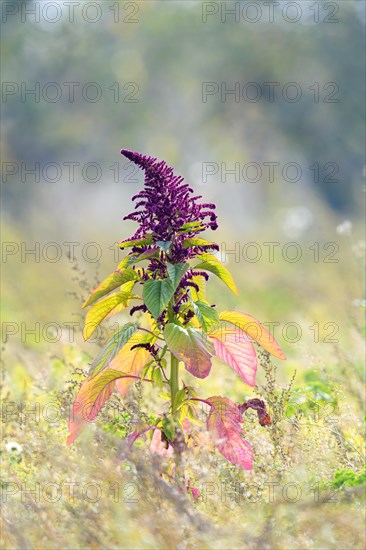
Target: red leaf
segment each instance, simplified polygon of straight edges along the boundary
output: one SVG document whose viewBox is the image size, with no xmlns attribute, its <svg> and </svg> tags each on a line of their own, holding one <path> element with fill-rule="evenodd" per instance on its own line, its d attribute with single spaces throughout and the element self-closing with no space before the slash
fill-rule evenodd
<svg viewBox="0 0 366 550">
<path fill-rule="evenodd" d="M 253 455 L 251 446 L 242 436 L 244 432 L 241 426 L 242 419 L 242 415 L 239 409 L 233 402 L 226 398 L 215 396 L 205 400 L 212 406 L 207 421 L 207 428 L 216 446 L 222 455 L 228 460 L 234 464 L 246 470 L 252 470 Z"/>
<path fill-rule="evenodd" d="M 259 417 L 259 422 L 261 426 L 264 426 L 272 424 L 272 422 L 269 414 L 267 413 L 263 414 L 265 415 L 260 416 L 260 414 L 258 415 Z"/>
<path fill-rule="evenodd" d="M 267 412 L 265 402 L 257 398 L 253 398 L 242 404 L 238 406 L 240 413 L 244 414 L 243 413 L 250 408 L 251 408 L 257 412 L 259 422 L 262 427 L 268 425 L 272 424 L 270 416 Z"/>
<path fill-rule="evenodd" d="M 236 371 L 249 386 L 254 386 L 257 368 L 257 362 L 256 351 L 247 334 L 237 328 L 229 328 L 223 327 L 209 333 L 209 338 L 213 340 L 216 356 L 218 357 Z"/>
</svg>

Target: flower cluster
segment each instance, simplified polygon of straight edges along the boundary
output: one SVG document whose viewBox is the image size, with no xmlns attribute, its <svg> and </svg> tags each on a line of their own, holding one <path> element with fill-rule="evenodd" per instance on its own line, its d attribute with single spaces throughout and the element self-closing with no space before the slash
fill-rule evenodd
<svg viewBox="0 0 366 550">
<path fill-rule="evenodd" d="M 123 148 L 120 153 L 145 171 L 144 189 L 131 199 L 136 202 L 135 211 L 125 216 L 124 220 L 135 220 L 139 225 L 134 235 L 120 244 L 129 240 L 140 239 L 151 236 L 153 241 L 148 244 L 138 244 L 132 248 L 132 253 L 142 253 L 154 250 L 156 243 L 168 243 L 168 247 L 161 253 L 159 258 L 152 258 L 149 265 L 149 270 L 153 277 L 162 278 L 167 277 L 165 268 L 161 261 L 164 255 L 165 260 L 172 264 L 182 263 L 209 250 L 219 250 L 218 244 L 212 243 L 199 246 L 193 244 L 189 246 L 185 245 L 186 240 L 196 236 L 206 229 L 216 230 L 218 226 L 215 211 L 216 205 L 211 203 L 200 203 L 201 195 L 193 195 L 194 191 L 188 184 L 184 183 L 184 178 L 174 175 L 173 168 L 167 166 L 166 161 L 159 161 L 155 158 L 127 150 Z M 182 279 L 177 290 L 174 312 L 178 311 L 181 304 L 188 299 L 189 287 L 199 289 L 193 280 L 194 276 L 201 275 L 207 280 L 209 275 L 205 272 L 189 269 Z M 132 310 L 145 309 L 144 306 L 138 306 Z"/>
<path fill-rule="evenodd" d="M 216 220 L 218 216 L 212 211 L 216 208 L 214 204 L 206 203 L 199 204 L 198 200 L 203 196 L 191 196 L 194 190 L 187 184 L 183 183 L 184 177 L 174 176 L 173 169 L 163 161 L 159 162 L 156 158 L 142 155 L 138 153 L 123 149 L 121 153 L 145 171 L 145 188 L 131 199 L 136 202 L 135 211 L 124 218 L 136 221 L 141 225 L 133 236 L 137 238 L 148 232 L 155 234 L 158 240 L 169 241 L 187 223 L 201 221 L 202 231 L 208 227 L 214 230 L 218 227 Z"/>
</svg>

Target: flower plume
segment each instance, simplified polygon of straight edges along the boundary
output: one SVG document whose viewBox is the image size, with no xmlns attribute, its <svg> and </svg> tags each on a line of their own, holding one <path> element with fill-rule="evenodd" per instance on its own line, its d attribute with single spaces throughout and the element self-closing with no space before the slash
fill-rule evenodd
<svg viewBox="0 0 366 550">
<path fill-rule="evenodd" d="M 200 195 L 193 196 L 193 190 L 188 184 L 184 183 L 184 178 L 174 175 L 173 168 L 167 166 L 166 161 L 158 161 L 155 157 L 145 156 L 122 148 L 121 154 L 145 171 L 145 180 L 144 189 L 134 196 L 132 200 L 136 201 L 135 210 L 123 219 L 133 220 L 139 223 L 139 227 L 132 238 L 139 238 L 150 232 L 155 236 L 154 241 L 170 241 L 185 224 L 200 221 L 201 231 L 207 228 L 214 230 L 218 227 L 216 221 L 217 217 L 214 211 L 216 205 L 209 203 L 199 203 Z M 197 230 L 191 234 L 197 234 Z"/>
</svg>

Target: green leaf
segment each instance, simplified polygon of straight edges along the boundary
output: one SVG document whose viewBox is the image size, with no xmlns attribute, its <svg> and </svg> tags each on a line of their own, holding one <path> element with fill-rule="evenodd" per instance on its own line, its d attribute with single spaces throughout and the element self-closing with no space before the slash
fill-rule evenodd
<svg viewBox="0 0 366 550">
<path fill-rule="evenodd" d="M 183 245 L 185 249 L 194 246 L 212 246 L 216 244 L 216 243 L 211 242 L 201 238 L 195 237 L 191 238 L 189 238 L 185 240 Z"/>
<path fill-rule="evenodd" d="M 161 367 L 158 367 L 154 369 L 153 373 L 152 378 L 157 385 L 161 388 L 163 387 L 163 383 L 162 372 L 160 368 Z"/>
<path fill-rule="evenodd" d="M 192 423 L 200 425 L 201 423 L 201 421 L 199 419 L 199 417 L 194 407 L 190 406 L 188 406 L 187 416 L 188 418 Z"/>
<path fill-rule="evenodd" d="M 83 308 L 91 305 L 95 302 L 100 298 L 120 286 L 130 281 L 136 281 L 139 277 L 138 273 L 132 269 L 127 269 L 121 270 L 117 269 L 95 288 L 91 294 L 82 306 Z"/>
<path fill-rule="evenodd" d="M 160 392 L 159 396 L 169 401 L 170 401 L 171 395 L 170 397 L 170 393 L 166 392 L 162 391 L 164 392 Z"/>
<path fill-rule="evenodd" d="M 188 414 L 189 408 L 188 404 L 187 403 L 183 403 L 179 409 L 179 418 L 180 422 L 183 422 L 186 418 Z"/>
<path fill-rule="evenodd" d="M 138 328 L 138 323 L 127 323 L 119 330 L 111 338 L 104 346 L 91 364 L 89 372 L 89 376 L 94 376 L 105 369 L 131 337 L 135 333 Z"/>
<path fill-rule="evenodd" d="M 127 240 L 118 244 L 118 245 L 120 249 L 124 249 L 129 247 L 152 244 L 153 240 L 153 236 L 151 235 L 147 235 L 146 237 L 138 239 Z"/>
<path fill-rule="evenodd" d="M 175 397 L 174 406 L 175 404 L 175 409 L 178 410 L 183 404 L 183 403 L 187 401 L 187 396 L 186 391 L 185 389 L 181 389 L 176 393 Z"/>
<path fill-rule="evenodd" d="M 174 420 L 170 417 L 167 417 L 163 419 L 162 424 L 162 428 L 164 433 L 169 440 L 172 441 L 174 440 L 175 430 L 175 424 Z"/>
<path fill-rule="evenodd" d="M 173 323 L 169 323 L 165 326 L 164 333 L 164 337 L 169 349 L 173 354 L 176 357 L 185 364 L 185 367 L 190 373 L 199 378 L 205 378 L 209 374 L 211 367 L 211 358 L 214 353 L 214 347 L 211 341 L 207 340 L 202 332 L 194 328 L 189 327 L 185 328 Z"/>
<path fill-rule="evenodd" d="M 145 366 L 142 371 L 141 374 L 141 378 L 145 378 L 148 377 L 149 372 L 151 371 L 153 367 L 152 366 L 155 362 L 154 360 L 150 360 Z"/>
<path fill-rule="evenodd" d="M 159 248 L 165 252 L 167 252 L 169 249 L 172 243 L 172 241 L 159 241 L 155 243 Z"/>
<path fill-rule="evenodd" d="M 140 254 L 131 254 L 127 256 L 124 260 L 125 262 L 123 266 L 128 267 L 144 260 L 150 259 L 153 258 L 158 258 L 159 256 L 159 252 L 157 249 L 153 249 Z"/>
<path fill-rule="evenodd" d="M 212 272 L 224 282 L 234 293 L 238 295 L 238 291 L 233 278 L 231 274 L 226 267 L 224 267 L 220 261 L 214 256 L 206 253 L 196 256 L 204 261 L 193 268 L 195 269 L 201 269 Z"/>
<path fill-rule="evenodd" d="M 121 304 L 126 307 L 131 299 L 138 297 L 130 293 L 121 291 L 105 298 L 94 304 L 88 312 L 85 319 L 85 324 L 83 334 L 85 340 L 88 340 L 102 320 L 117 306 Z"/>
<path fill-rule="evenodd" d="M 156 319 L 160 316 L 162 312 L 167 306 L 174 293 L 174 289 L 172 283 L 170 279 L 158 280 L 150 279 L 144 283 L 143 288 L 143 299 L 146 306 L 152 315 Z"/>
<path fill-rule="evenodd" d="M 187 271 L 189 268 L 189 264 L 187 263 L 169 264 L 168 262 L 167 266 L 167 270 L 169 277 L 172 282 L 173 287 L 175 291 L 179 284 L 183 276 Z"/>
<path fill-rule="evenodd" d="M 218 325 L 220 321 L 218 315 L 217 311 L 205 302 L 198 300 L 200 301 L 192 302 L 193 309 L 196 316 L 202 327 L 205 332 L 209 332 L 214 326 Z"/>
<path fill-rule="evenodd" d="M 198 232 L 203 230 L 205 228 L 204 227 L 201 222 L 197 221 L 193 222 L 188 222 L 183 225 L 178 231 L 181 232 Z"/>
</svg>

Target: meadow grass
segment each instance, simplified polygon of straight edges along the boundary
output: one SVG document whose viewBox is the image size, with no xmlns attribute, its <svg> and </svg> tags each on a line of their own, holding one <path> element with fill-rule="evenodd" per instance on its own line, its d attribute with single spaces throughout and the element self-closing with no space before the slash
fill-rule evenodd
<svg viewBox="0 0 366 550">
<path fill-rule="evenodd" d="M 298 323 L 304 330 L 298 342 L 283 341 L 280 333 L 276 336 L 288 356 L 287 362 L 272 361 L 266 353 L 259 351 L 260 363 L 257 386 L 251 390 L 217 359 L 211 375 L 204 383 L 201 395 L 221 394 L 239 402 L 257 396 L 267 403 L 273 424 L 261 428 L 253 411 L 245 414 L 244 430 L 254 449 L 254 471 L 239 470 L 217 453 L 203 429 L 206 411 L 202 408 L 201 423 L 193 426 L 193 434 L 183 460 L 187 478 L 201 491 L 198 502 L 179 490 L 171 480 L 172 470 L 168 458 L 150 452 L 150 437 L 147 433 L 129 453 L 123 438 L 133 430 L 136 420 L 158 411 L 159 391 L 136 384 L 124 401 L 115 396 L 94 423 L 89 425 L 74 445 L 66 447 L 67 419 L 75 393 L 86 375 L 96 344 L 86 346 L 78 329 L 73 343 L 64 335 L 57 343 L 27 341 L 22 343 L 10 338 L 3 344 L 1 480 L 3 505 L 2 512 L 1 543 L 3 548 L 56 549 L 146 548 L 277 549 L 364 548 L 364 503 L 365 461 L 363 378 L 364 327 L 362 309 L 352 302 L 358 295 L 359 276 L 350 245 L 341 242 L 341 262 L 335 266 L 307 263 L 295 267 L 284 262 L 256 268 L 256 278 L 252 277 L 253 266 L 230 265 L 241 292 L 241 298 L 228 304 L 219 283 L 212 290 L 216 303 L 254 313 L 258 318 Z M 93 283 L 92 276 L 77 267 L 70 289 L 78 305 Z M 330 321 L 338 324 L 337 342 L 326 342 L 328 331 L 322 326 Z M 314 319 L 319 323 L 318 342 L 314 341 Z M 184 380 L 189 382 L 192 378 L 185 371 Z M 17 301 L 10 293 L 9 303 Z"/>
</svg>

